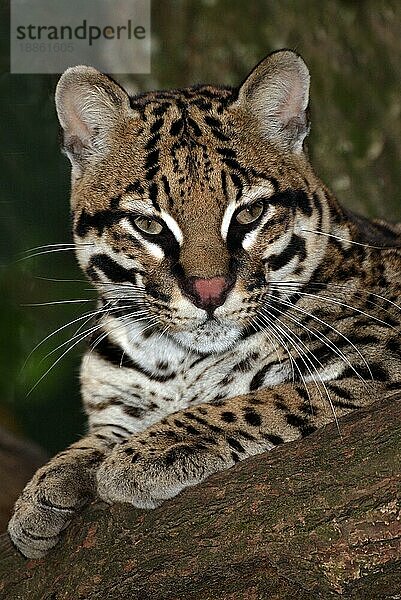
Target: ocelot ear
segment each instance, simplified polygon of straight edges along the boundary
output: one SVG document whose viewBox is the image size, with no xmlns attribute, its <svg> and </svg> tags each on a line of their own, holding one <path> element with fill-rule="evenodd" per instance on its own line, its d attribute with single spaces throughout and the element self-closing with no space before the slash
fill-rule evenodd
<svg viewBox="0 0 401 600">
<path fill-rule="evenodd" d="M 249 113 L 258 121 L 260 130 L 265 138 L 295 153 L 302 152 L 303 142 L 309 131 L 309 122 L 307 113 L 310 78 L 308 69 L 302 58 L 292 51 L 288 50 L 282 50 L 270 54 L 256 66 L 239 89 L 238 99 L 235 105 Z"/>
<path fill-rule="evenodd" d="M 106 154 L 110 146 L 113 131 L 118 123 L 135 115 L 130 108 L 129 98 L 126 92 L 115 82 L 92 67 L 84 66 L 76 66 L 65 71 L 58 83 L 55 95 L 57 113 L 63 132 L 63 143 L 64 149 L 72 164 L 73 177 L 79 177 L 89 162 L 95 162 Z"/>
</svg>

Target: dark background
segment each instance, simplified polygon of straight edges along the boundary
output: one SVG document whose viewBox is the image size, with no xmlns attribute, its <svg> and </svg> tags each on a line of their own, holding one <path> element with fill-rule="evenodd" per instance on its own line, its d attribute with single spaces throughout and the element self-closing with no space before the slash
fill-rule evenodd
<svg viewBox="0 0 401 600">
<path fill-rule="evenodd" d="M 311 158 L 317 172 L 344 204 L 363 214 L 401 221 L 401 93 L 401 3 L 397 0 L 378 1 L 262 0 L 153 0 L 152 5 L 152 72 L 149 76 L 115 77 L 138 91 L 163 87 L 178 87 L 200 82 L 238 84 L 258 61 L 271 51 L 283 47 L 293 48 L 303 56 L 312 71 L 312 129 L 309 144 Z M 17 261 L 25 250 L 38 246 L 71 241 L 69 207 L 69 163 L 59 152 L 58 127 L 53 100 L 56 75 L 9 75 L 8 5 L 3 2 L 0 7 L 1 39 L 0 67 L 1 153 L 0 240 L 1 255 L 0 370 L 0 424 L 39 442 L 52 453 L 80 436 L 85 427 L 80 407 L 78 379 L 80 346 L 73 348 L 27 396 L 29 391 L 68 345 L 48 357 L 46 355 L 68 339 L 78 326 L 72 327 L 45 342 L 26 360 L 33 348 L 50 333 L 91 307 L 90 303 L 28 307 L 24 304 L 94 297 L 87 283 L 50 281 L 41 278 L 83 280 L 71 252 L 60 252 Z"/>
</svg>

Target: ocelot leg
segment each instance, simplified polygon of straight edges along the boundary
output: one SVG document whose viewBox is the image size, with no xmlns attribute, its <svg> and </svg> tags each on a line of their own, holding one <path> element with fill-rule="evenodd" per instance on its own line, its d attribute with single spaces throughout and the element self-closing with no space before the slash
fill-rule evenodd
<svg viewBox="0 0 401 600">
<path fill-rule="evenodd" d="M 31 558 L 40 558 L 57 543 L 60 534 L 67 526 L 76 512 L 96 494 L 95 474 L 100 464 L 111 451 L 118 440 L 108 429 L 100 430 L 93 434 L 88 435 L 58 454 L 39 470 L 26 486 L 15 505 L 15 511 L 8 525 L 8 531 L 13 542 L 24 555 Z"/>
<path fill-rule="evenodd" d="M 174 496 L 186 487 L 197 484 L 213 473 L 223 470 L 248 457 L 271 449 L 280 444 L 305 436 L 334 419 L 341 416 L 378 398 L 386 389 L 385 383 L 370 382 L 365 384 L 359 380 L 345 379 L 325 384 L 331 399 L 331 405 L 322 389 L 318 390 L 314 384 L 308 384 L 307 388 L 286 384 L 229 399 L 217 405 L 202 404 L 171 415 L 115 448 L 97 471 L 98 491 L 100 497 L 109 502 L 127 502 L 139 507 L 153 508 L 166 499 Z"/>
</svg>

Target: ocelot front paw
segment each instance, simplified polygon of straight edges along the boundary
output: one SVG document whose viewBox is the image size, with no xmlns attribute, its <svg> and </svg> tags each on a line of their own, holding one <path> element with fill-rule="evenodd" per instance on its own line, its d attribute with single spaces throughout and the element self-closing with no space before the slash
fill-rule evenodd
<svg viewBox="0 0 401 600">
<path fill-rule="evenodd" d="M 8 525 L 8 532 L 13 542 L 25 557 L 34 558 L 39 558 L 43 556 L 58 542 L 60 533 L 66 528 L 77 510 L 85 504 L 90 498 L 87 482 L 83 481 L 77 469 L 72 465 L 54 465 L 50 463 L 39 470 L 25 488 L 15 506 L 15 511 Z"/>
<path fill-rule="evenodd" d="M 220 452 L 218 445 L 212 444 L 209 440 L 200 438 L 184 440 L 173 443 L 162 435 L 161 439 L 153 438 L 141 439 L 141 435 L 115 448 L 111 454 L 102 464 L 97 472 L 98 492 L 99 496 L 107 502 L 129 503 L 140 508 L 155 508 L 165 500 L 173 497 L 185 488 L 199 483 L 211 474 L 229 467 L 234 463 L 233 459 L 224 455 L 224 451 Z"/>
</svg>

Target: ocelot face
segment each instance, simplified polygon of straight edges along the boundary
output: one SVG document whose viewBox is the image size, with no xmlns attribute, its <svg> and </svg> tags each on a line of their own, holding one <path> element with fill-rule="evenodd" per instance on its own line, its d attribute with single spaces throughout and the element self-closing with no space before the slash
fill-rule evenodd
<svg viewBox="0 0 401 600">
<path fill-rule="evenodd" d="M 264 327 L 273 314 L 267 309 L 280 294 L 280 283 L 285 281 L 296 287 L 308 280 L 323 254 L 325 237 L 307 232 L 325 229 L 328 216 L 324 197 L 302 151 L 302 142 L 308 128 L 305 115 L 307 90 L 306 83 L 288 107 L 273 96 L 288 77 L 306 77 L 300 59 L 290 52 L 294 68 L 280 74 L 273 69 L 277 81 L 266 103 L 261 108 L 258 88 L 266 78 L 265 68 L 257 67 L 238 91 L 207 86 L 144 95 L 131 99 L 113 82 L 93 69 L 82 67 L 72 68 L 57 93 L 58 112 L 65 134 L 65 147 L 73 165 L 72 202 L 78 261 L 98 289 L 103 301 L 128 329 L 133 321 L 171 336 L 182 345 L 202 353 L 225 351 L 247 331 Z M 268 119 L 266 127 L 260 119 Z"/>
</svg>

